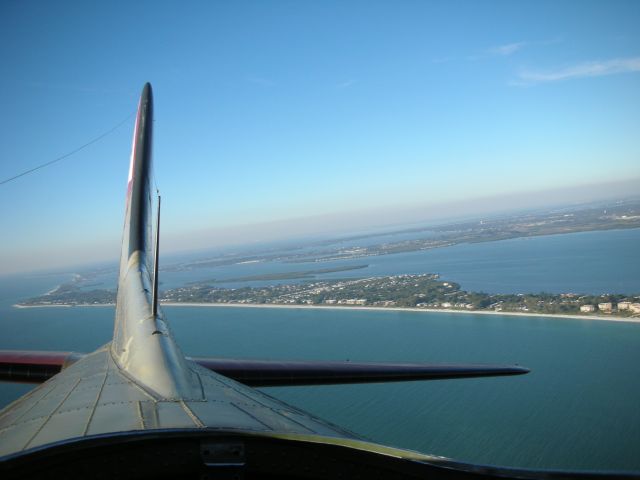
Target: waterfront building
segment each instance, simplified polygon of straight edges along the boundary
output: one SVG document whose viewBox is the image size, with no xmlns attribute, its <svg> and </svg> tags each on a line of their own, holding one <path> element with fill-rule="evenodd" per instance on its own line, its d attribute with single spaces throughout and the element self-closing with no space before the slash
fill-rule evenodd
<svg viewBox="0 0 640 480">
<path fill-rule="evenodd" d="M 631 302 L 626 301 L 624 302 L 619 302 L 617 305 L 618 310 L 620 311 L 625 310 L 629 310 L 631 305 Z"/>
<path fill-rule="evenodd" d="M 584 313 L 594 312 L 595 310 L 595 306 L 593 305 L 584 305 L 580 306 L 580 311 Z"/>
<path fill-rule="evenodd" d="M 611 313 L 613 308 L 613 306 L 611 302 L 606 302 L 602 303 L 599 303 L 598 305 L 598 309 L 603 312 L 606 313 Z"/>
</svg>

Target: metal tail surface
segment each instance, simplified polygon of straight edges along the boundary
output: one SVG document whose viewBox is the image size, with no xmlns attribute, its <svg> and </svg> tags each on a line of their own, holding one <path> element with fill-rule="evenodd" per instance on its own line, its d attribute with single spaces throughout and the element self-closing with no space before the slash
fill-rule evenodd
<svg viewBox="0 0 640 480">
<path fill-rule="evenodd" d="M 152 281 L 151 277 L 152 259 L 152 191 L 151 184 L 152 162 L 153 98 L 151 85 L 147 83 L 143 89 L 136 118 L 127 189 L 127 196 L 118 288 L 114 334 L 111 351 L 116 364 L 134 380 L 159 398 L 182 399 L 201 399 L 202 393 L 182 353 L 175 342 L 161 310 L 154 314 L 152 299 Z"/>
</svg>

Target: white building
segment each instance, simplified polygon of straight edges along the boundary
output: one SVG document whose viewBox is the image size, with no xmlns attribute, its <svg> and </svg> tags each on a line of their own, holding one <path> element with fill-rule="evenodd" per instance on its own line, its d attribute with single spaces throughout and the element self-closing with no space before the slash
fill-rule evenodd
<svg viewBox="0 0 640 480">
<path fill-rule="evenodd" d="M 598 309 L 603 312 L 606 313 L 611 313 L 613 307 L 611 302 L 606 302 L 604 303 L 599 303 L 598 305 Z"/>
<path fill-rule="evenodd" d="M 580 306 L 580 311 L 585 313 L 594 312 L 595 310 L 595 306 L 593 305 L 584 305 Z"/>
<path fill-rule="evenodd" d="M 620 311 L 625 310 L 629 310 L 631 305 L 631 302 L 625 301 L 623 302 L 619 302 L 617 305 L 618 310 Z"/>
</svg>

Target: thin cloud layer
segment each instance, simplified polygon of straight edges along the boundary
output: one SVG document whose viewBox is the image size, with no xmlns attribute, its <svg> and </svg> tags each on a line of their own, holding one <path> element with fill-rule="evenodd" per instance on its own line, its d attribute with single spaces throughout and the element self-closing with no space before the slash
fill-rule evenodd
<svg viewBox="0 0 640 480">
<path fill-rule="evenodd" d="M 503 56 L 507 56 L 511 55 L 526 46 L 528 42 L 516 42 L 514 43 L 506 44 L 490 48 L 488 51 L 489 54 L 494 55 Z"/>
<path fill-rule="evenodd" d="M 339 89 L 343 89 L 348 88 L 352 86 L 357 83 L 357 80 L 351 79 L 350 79 L 336 85 L 337 88 Z"/>
<path fill-rule="evenodd" d="M 640 57 L 634 57 L 630 58 L 619 58 L 603 61 L 595 61 L 585 62 L 571 66 L 545 72 L 535 71 L 521 71 L 518 76 L 519 80 L 525 84 L 533 84 L 559 81 L 577 78 L 602 76 L 616 74 L 634 72 L 640 71 Z"/>
</svg>

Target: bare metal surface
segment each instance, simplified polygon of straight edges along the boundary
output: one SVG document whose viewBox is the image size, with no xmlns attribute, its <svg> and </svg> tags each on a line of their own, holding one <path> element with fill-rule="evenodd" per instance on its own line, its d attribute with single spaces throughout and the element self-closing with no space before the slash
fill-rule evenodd
<svg viewBox="0 0 640 480">
<path fill-rule="evenodd" d="M 188 400 L 160 397 L 126 375 L 114 362 L 108 345 L 80 360 L 5 409 L 0 417 L 0 456 L 8 455 L 51 443 L 96 435 L 139 430 L 186 429 L 200 429 L 244 431 L 249 432 L 315 434 L 334 436 L 352 436 L 346 432 L 320 421 L 262 393 L 211 372 L 189 361 L 189 372 L 202 386 L 202 397 L 197 400 Z"/>
<path fill-rule="evenodd" d="M 161 208 L 161 197 L 162 196 L 158 195 L 157 211 L 156 234 L 155 238 L 154 257 L 153 283 L 152 300 L 152 315 L 155 316 L 157 315 L 158 307 L 158 286 L 159 264 L 159 252 L 160 230 Z"/>
<path fill-rule="evenodd" d="M 150 84 L 146 84 L 141 95 L 136 122 L 130 165 L 117 299 L 114 337 L 111 346 L 113 357 L 119 369 L 142 385 L 157 398 L 203 400 L 202 393 L 197 380 L 189 369 L 184 356 L 175 342 L 160 310 L 155 315 L 152 302 L 151 267 L 151 190 L 153 109 L 153 97 Z"/>
</svg>

